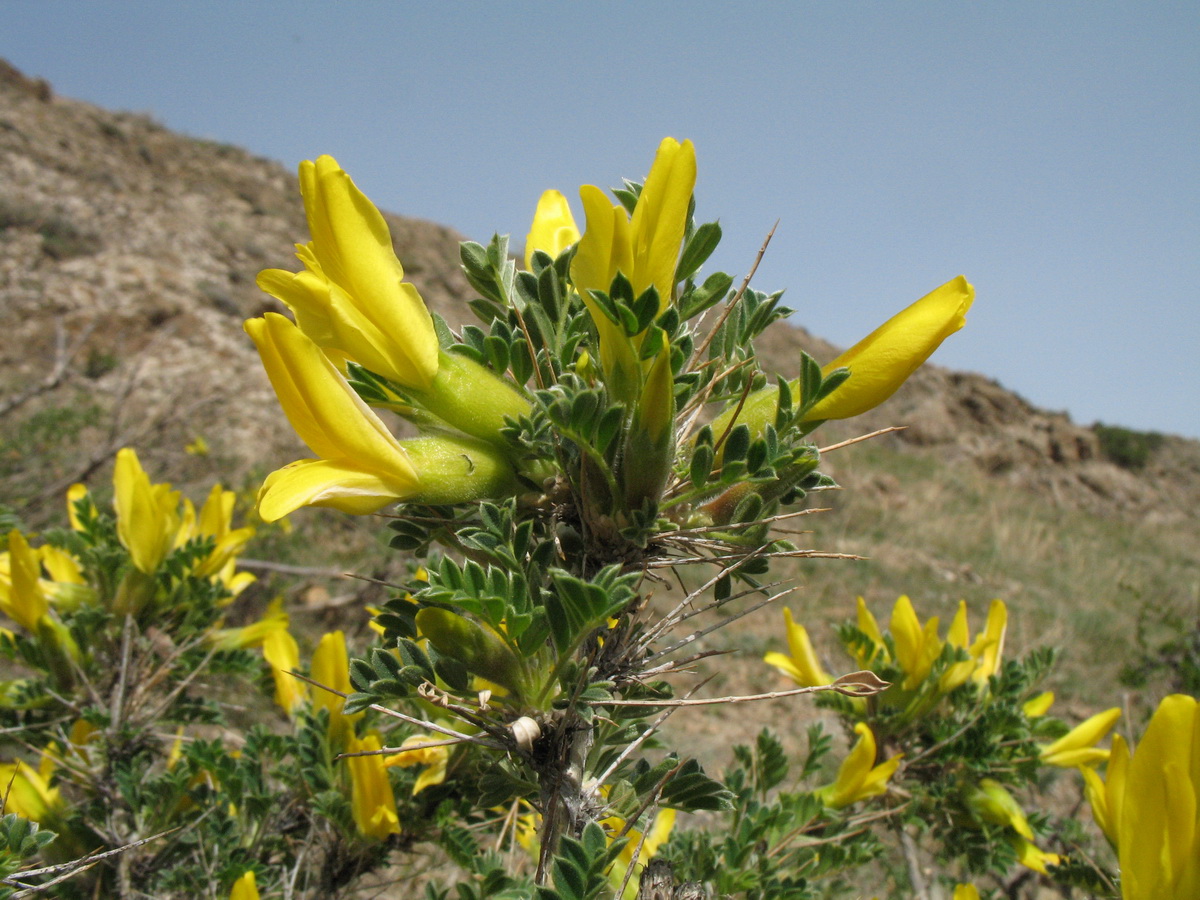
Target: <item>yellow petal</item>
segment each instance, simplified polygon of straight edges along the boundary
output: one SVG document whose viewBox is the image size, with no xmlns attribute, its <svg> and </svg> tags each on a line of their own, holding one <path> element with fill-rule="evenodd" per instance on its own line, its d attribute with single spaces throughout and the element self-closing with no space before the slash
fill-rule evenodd
<svg viewBox="0 0 1200 900">
<path fill-rule="evenodd" d="M 608 292 L 617 272 L 622 271 L 632 280 L 632 243 L 628 218 L 622 207 L 613 204 L 600 188 L 587 184 L 579 190 L 585 213 L 586 226 L 571 264 L 571 281 L 586 303 L 588 290 Z M 593 313 L 594 319 L 604 318 Z"/>
<path fill-rule="evenodd" d="M 68 517 L 71 528 L 76 531 L 81 531 L 83 527 L 83 522 L 80 517 L 78 508 L 81 501 L 86 501 L 86 505 L 94 511 L 94 506 L 91 502 L 90 496 L 86 486 L 80 483 L 74 483 L 67 490 L 67 505 Z"/>
<path fill-rule="evenodd" d="M 994 824 L 1005 825 L 1011 828 L 1020 836 L 1031 841 L 1034 836 L 1023 810 L 1009 792 L 998 782 L 992 779 L 982 779 L 978 786 L 967 798 L 968 805 L 983 820 Z"/>
<path fill-rule="evenodd" d="M 790 609 L 785 608 L 784 613 L 787 638 L 791 659 L 805 680 L 796 682 L 802 686 L 811 686 L 831 684 L 833 677 L 823 669 L 812 645 L 805 627 L 794 622 Z"/>
<path fill-rule="evenodd" d="M 41 585 L 41 571 L 38 553 L 32 549 L 22 534 L 15 529 L 8 533 L 8 556 L 10 584 L 6 590 L 0 591 L 0 610 L 30 632 L 36 634 L 38 621 L 49 612 L 49 603 Z"/>
<path fill-rule="evenodd" d="M 674 277 L 686 224 L 687 214 L 696 179 L 696 164 L 694 147 L 690 141 L 678 142 L 669 137 L 662 141 L 635 207 L 630 224 L 633 240 L 633 271 L 625 273 L 632 280 L 635 297 L 652 285 L 658 289 L 660 314 L 672 300 Z"/>
<path fill-rule="evenodd" d="M 345 694 L 351 693 L 353 689 L 350 683 L 348 654 L 344 632 L 340 630 L 324 634 L 313 653 L 311 665 L 311 675 L 314 681 Z M 342 742 L 350 734 L 351 723 L 362 717 L 360 713 L 349 717 L 343 715 L 344 697 L 315 687 L 312 694 L 314 710 L 327 709 L 330 717 L 329 730 L 331 737 Z"/>
<path fill-rule="evenodd" d="M 880 629 L 880 624 L 866 607 L 866 601 L 862 598 L 858 598 L 857 615 L 858 630 L 870 638 L 877 648 L 883 648 L 883 633 Z"/>
<path fill-rule="evenodd" d="M 114 505 L 117 515 L 118 538 L 129 552 L 134 565 L 147 575 L 155 572 L 171 547 L 178 530 L 178 515 L 179 493 L 171 490 L 168 484 L 152 485 L 133 448 L 122 448 L 117 454 L 114 470 Z"/>
<path fill-rule="evenodd" d="M 933 616 L 922 627 L 908 596 L 901 596 L 894 606 L 890 624 L 895 646 L 897 662 L 907 675 L 902 685 L 905 690 L 915 690 L 928 675 L 941 649 L 941 644 L 937 636 L 939 619 Z"/>
<path fill-rule="evenodd" d="M 555 258 L 565 249 L 579 240 L 580 235 L 567 201 L 564 195 L 555 190 L 547 190 L 539 198 L 532 225 L 527 237 L 525 247 L 525 270 L 532 270 L 532 258 L 535 251 L 540 250 Z"/>
<path fill-rule="evenodd" d="M 258 497 L 258 511 L 264 521 L 273 522 L 303 506 L 322 506 L 357 515 L 369 514 L 416 493 L 417 483 L 414 478 L 412 488 L 404 488 L 394 481 L 389 481 L 353 462 L 328 460 L 300 460 L 273 472 L 265 480 Z"/>
<path fill-rule="evenodd" d="M 50 787 L 47 776 L 22 761 L 0 764 L 0 783 L 6 788 L 2 796 L 6 798 L 4 808 L 5 813 L 14 813 L 26 819 L 43 824 L 56 813 L 62 803 L 58 787 Z"/>
<path fill-rule="evenodd" d="M 302 505 L 328 505 L 352 513 L 372 512 L 397 499 L 413 495 L 420 481 L 404 450 L 379 419 L 354 392 L 316 345 L 284 317 L 268 313 L 264 318 L 248 320 L 245 326 L 257 345 L 265 367 L 282 406 L 296 432 L 322 460 L 306 460 L 271 475 L 259 495 L 260 515 L 272 522 Z"/>
<path fill-rule="evenodd" d="M 850 378 L 806 414 L 808 420 L 842 419 L 859 415 L 885 401 L 937 348 L 941 342 L 965 324 L 965 315 L 974 300 L 974 288 L 961 275 L 927 295 L 893 317 L 822 369 L 827 373 L 844 366 L 850 370 Z"/>
<path fill-rule="evenodd" d="M 213 646 L 221 650 L 244 649 L 262 646 L 267 637 L 275 632 L 288 630 L 290 619 L 283 607 L 283 597 L 279 596 L 272 600 L 261 619 L 248 625 L 237 628 L 222 629 L 211 632 L 210 640 Z"/>
<path fill-rule="evenodd" d="M 971 653 L 980 660 L 974 676 L 976 680 L 982 683 L 999 672 L 1002 662 L 1002 657 L 1007 625 L 1007 608 L 1003 601 L 996 599 L 991 602 L 984 632 L 978 636 L 971 648 Z"/>
<path fill-rule="evenodd" d="M 791 658 L 781 653 L 772 651 L 764 655 L 764 662 L 776 668 L 799 686 L 806 687 L 814 685 L 805 683 L 807 679 L 805 674 L 795 663 Z"/>
<path fill-rule="evenodd" d="M 262 643 L 263 656 L 271 667 L 276 689 L 275 698 L 277 704 L 290 714 L 307 698 L 307 686 L 290 673 L 299 668 L 299 650 L 295 640 L 286 629 L 276 629 L 267 634 Z"/>
<path fill-rule="evenodd" d="M 611 386 L 615 383 L 619 396 L 634 400 L 640 378 L 640 366 L 634 345 L 622 328 L 611 321 L 591 298 L 588 292 L 594 290 L 608 293 L 618 270 L 631 280 L 633 275 L 632 238 L 626 214 L 621 206 L 613 206 L 599 188 L 588 185 L 580 189 L 587 222 L 585 231 L 579 242 L 571 267 L 571 281 L 587 307 L 598 332 L 600 363 Z"/>
<path fill-rule="evenodd" d="M 257 889 L 254 870 L 249 870 L 236 880 L 232 888 L 230 896 L 230 900 L 259 900 L 260 895 Z"/>
<path fill-rule="evenodd" d="M 1121 734 L 1115 734 L 1106 770 L 1105 785 L 1105 794 L 1106 806 L 1112 833 L 1109 838 L 1115 848 L 1119 838 L 1119 824 L 1122 819 L 1125 793 L 1131 756 L 1128 746 Z"/>
<path fill-rule="evenodd" d="M 1085 795 L 1091 808 L 1094 820 L 1111 844 L 1115 847 L 1117 836 L 1108 803 L 1105 785 L 1095 768 L 1088 766 L 1084 766 L 1079 769 L 1085 783 Z"/>
<path fill-rule="evenodd" d="M 394 795 L 381 754 L 372 754 L 361 756 L 351 756 L 346 759 L 351 775 L 352 794 L 351 803 L 352 815 L 361 834 L 378 839 L 386 839 L 388 835 L 400 832 Z M 351 740 L 347 752 L 376 751 L 382 748 L 378 737 L 372 734 L 360 740 Z"/>
<path fill-rule="evenodd" d="M 1012 846 L 1016 849 L 1019 863 L 1044 875 L 1048 874 L 1047 865 L 1059 865 L 1061 861 L 1060 855 L 1040 850 L 1030 840 L 1014 836 L 1012 840 Z"/>
<path fill-rule="evenodd" d="M 815 792 L 826 805 L 836 809 L 845 807 L 861 800 L 884 793 L 889 779 L 899 766 L 901 755 L 896 755 L 876 767 L 877 746 L 872 730 L 864 723 L 858 722 L 854 729 L 859 738 L 841 765 L 835 783 Z"/>
<path fill-rule="evenodd" d="M 952 900 L 980 900 L 980 896 L 977 888 L 972 884 L 964 884 L 960 883 L 955 887 Z"/>
<path fill-rule="evenodd" d="M 1120 708 L 1112 708 L 1088 718 L 1057 740 L 1041 749 L 1041 759 L 1047 764 L 1066 767 L 1093 764 L 1107 759 L 1109 752 L 1097 750 L 1094 745 L 1104 738 L 1113 727 L 1122 714 Z"/>
<path fill-rule="evenodd" d="M 1024 703 L 1022 709 L 1026 716 L 1030 718 L 1037 718 L 1046 714 L 1053 703 L 1055 696 L 1053 692 L 1048 691 L 1040 694 L 1032 698 Z"/>
<path fill-rule="evenodd" d="M 967 606 L 965 601 L 961 601 L 956 614 L 948 630 L 946 642 L 955 648 L 967 649 L 969 642 L 969 630 L 967 616 Z"/>
<path fill-rule="evenodd" d="M 396 440 L 374 413 L 358 396 L 318 347 L 287 319 L 277 314 L 267 313 L 263 318 L 246 320 L 245 327 L 256 343 L 265 368 L 286 415 L 299 436 L 320 457 L 326 459 L 352 457 L 375 469 L 404 469 L 406 465 Z"/>
<path fill-rule="evenodd" d="M 412 793 L 414 797 L 426 788 L 440 784 L 445 781 L 447 769 L 447 758 L 442 758 L 426 768 L 421 772 L 413 786 Z"/>
<path fill-rule="evenodd" d="M 1121 808 L 1117 819 L 1118 847 L 1124 897 L 1128 900 L 1196 897 L 1200 887 L 1200 824 L 1197 817 L 1200 806 L 1200 714 L 1196 698 L 1176 694 L 1162 700 L 1129 762 Z"/>
<path fill-rule="evenodd" d="M 328 311 L 334 330 L 344 326 L 361 331 L 359 337 L 349 337 L 350 346 L 336 347 L 354 358 L 365 351 L 387 361 L 381 374 L 413 387 L 425 387 L 437 372 L 438 344 L 430 315 L 414 286 L 403 283 L 403 270 L 393 250 L 389 229 L 381 214 L 330 156 L 321 156 L 316 162 L 306 161 L 300 165 L 300 183 L 312 241 L 300 255 L 314 275 L 328 280 L 340 290 L 330 293 L 336 307 Z"/>
</svg>

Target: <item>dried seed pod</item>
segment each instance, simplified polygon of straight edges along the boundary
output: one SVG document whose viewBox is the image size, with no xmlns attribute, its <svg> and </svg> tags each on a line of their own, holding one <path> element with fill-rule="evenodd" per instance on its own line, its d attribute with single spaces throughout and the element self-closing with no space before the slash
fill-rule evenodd
<svg viewBox="0 0 1200 900">
<path fill-rule="evenodd" d="M 526 752 L 532 752 L 533 744 L 541 735 L 541 730 L 536 720 L 527 716 L 522 716 L 511 723 L 509 727 L 518 746 Z"/>
</svg>

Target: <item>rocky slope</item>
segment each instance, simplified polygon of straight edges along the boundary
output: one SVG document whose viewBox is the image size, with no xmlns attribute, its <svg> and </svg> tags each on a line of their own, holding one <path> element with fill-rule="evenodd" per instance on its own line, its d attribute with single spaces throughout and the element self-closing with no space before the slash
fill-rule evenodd
<svg viewBox="0 0 1200 900">
<path fill-rule="evenodd" d="M 235 147 L 173 134 L 145 116 L 109 111 L 57 96 L 44 81 L 29 79 L 0 60 L 0 477 L 5 485 L 0 502 L 36 519 L 61 495 L 61 486 L 99 470 L 119 445 L 133 442 L 151 462 L 157 475 L 179 481 L 211 476 L 212 467 L 246 473 L 253 464 L 272 466 L 296 457 L 300 449 L 277 408 L 241 320 L 276 305 L 253 285 L 255 274 L 264 267 L 295 268 L 291 245 L 307 235 L 293 172 Z M 908 430 L 886 440 L 953 465 L 971 465 L 1006 484 L 1107 515 L 1167 521 L 1195 518 L 1200 494 L 1200 442 L 1164 437 L 1140 469 L 1122 468 L 1106 458 L 1095 430 L 1078 426 L 1065 415 L 1039 410 L 985 377 L 927 366 L 887 405 L 855 428 L 905 424 Z M 470 292 L 457 264 L 457 234 L 441 225 L 388 215 L 397 252 L 428 303 L 455 324 Z M 791 372 L 798 346 L 828 360 L 832 348 L 798 328 L 779 326 L 763 349 L 776 371 Z M 203 459 L 182 452 L 199 435 L 212 451 Z"/>
</svg>

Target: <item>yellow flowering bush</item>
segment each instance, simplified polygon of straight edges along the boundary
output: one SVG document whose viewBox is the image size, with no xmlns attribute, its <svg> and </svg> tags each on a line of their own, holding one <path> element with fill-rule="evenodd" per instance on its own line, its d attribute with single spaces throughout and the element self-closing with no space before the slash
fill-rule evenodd
<svg viewBox="0 0 1200 900">
<path fill-rule="evenodd" d="M 81 486 L 68 492 L 68 527 L 40 538 L 16 527 L 0 549 L 0 650 L 25 670 L 0 686 L 0 732 L 14 736 L 0 852 L 2 888 L 43 888 L 33 857 L 67 859 L 64 896 L 351 897 L 380 888 L 386 873 L 419 871 L 429 900 L 661 898 L 861 896 L 867 876 L 902 896 L 1013 897 L 1023 883 L 1137 897 L 1195 897 L 1197 716 L 1192 698 L 1167 697 L 1132 753 L 1110 709 L 1071 726 L 1049 714 L 1051 651 L 1012 654 L 1005 603 L 924 619 L 907 595 L 897 599 L 884 628 L 864 598 L 838 633 L 843 659 L 825 657 L 820 636 L 784 609 L 785 646 L 765 655 L 790 687 L 726 699 L 680 689 L 698 658 L 693 641 L 736 620 L 737 613 L 698 629 L 690 619 L 762 593 L 775 563 L 830 555 L 789 541 L 776 525 L 802 513 L 810 492 L 833 487 L 812 434 L 827 420 L 853 418 L 883 402 L 967 319 L 975 291 L 962 275 L 944 282 L 825 365 L 802 353 L 786 377 L 765 371 L 754 344 L 771 324 L 793 313 L 773 294 L 704 267 L 721 239 L 720 224 L 696 219 L 697 150 L 689 140 L 661 141 L 643 182 L 580 187 L 581 219 L 556 189 L 541 194 L 520 260 L 503 237 L 460 247 L 475 325 L 435 317 L 397 255 L 384 217 L 329 155 L 299 165 L 299 190 L 310 238 L 296 247 L 301 271 L 264 270 L 257 284 L 283 306 L 244 323 L 281 407 L 310 456 L 273 463 L 254 500 L 259 518 L 274 523 L 308 506 L 386 518 L 389 548 L 417 557 L 363 624 L 373 643 L 357 648 L 344 630 L 310 634 L 239 565 L 254 529 L 235 525 L 237 495 L 216 485 L 199 508 L 168 484 L 154 483 L 131 447 L 116 454 L 111 509 Z M 690 705 L 804 696 L 824 712 L 801 754 L 764 729 L 716 775 L 659 732 L 669 712 Z M 1043 798 L 1055 772 L 1074 769 L 1116 858 L 1091 864 L 1083 832 Z M 683 597 L 651 602 L 652 584 L 679 582 Z"/>
</svg>

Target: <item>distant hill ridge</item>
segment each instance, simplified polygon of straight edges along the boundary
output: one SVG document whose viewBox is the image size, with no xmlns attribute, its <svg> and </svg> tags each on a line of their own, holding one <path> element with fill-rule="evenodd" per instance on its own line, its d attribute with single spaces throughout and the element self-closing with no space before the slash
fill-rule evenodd
<svg viewBox="0 0 1200 900">
<path fill-rule="evenodd" d="M 0 410 L 17 405 L 0 423 L 8 463 L 0 462 L 6 504 L 36 512 L 60 497 L 34 480 L 65 484 L 102 467 L 118 445 L 131 441 L 153 462 L 155 475 L 180 481 L 207 478 L 218 464 L 244 473 L 254 464 L 272 467 L 300 453 L 241 326 L 242 319 L 279 306 L 254 286 L 255 273 L 266 267 L 296 268 L 292 244 L 307 236 L 294 171 L 236 147 L 172 133 L 145 115 L 109 111 L 55 95 L 49 85 L 0 60 Z M 1017 489 L 1047 494 L 1066 506 L 1159 521 L 1194 519 L 1200 500 L 1200 441 L 1080 427 L 1063 414 L 1041 411 L 986 377 L 926 366 L 885 406 L 853 424 L 856 432 L 898 423 L 908 430 L 885 440 L 953 466 L 970 465 Z M 458 267 L 458 233 L 441 225 L 388 214 L 397 253 L 428 303 L 454 325 L 464 320 L 470 289 Z M 792 374 L 798 347 L 828 360 L 834 349 L 800 328 L 780 325 L 765 338 L 762 350 L 770 369 Z M 184 453 L 183 447 L 202 435 L 212 450 L 205 460 Z M 47 442 L 37 455 L 22 453 L 17 440 Z M 852 434 L 845 426 L 826 427 L 823 440 Z M 53 445 L 54 435 L 68 436 L 78 453 Z"/>
</svg>

